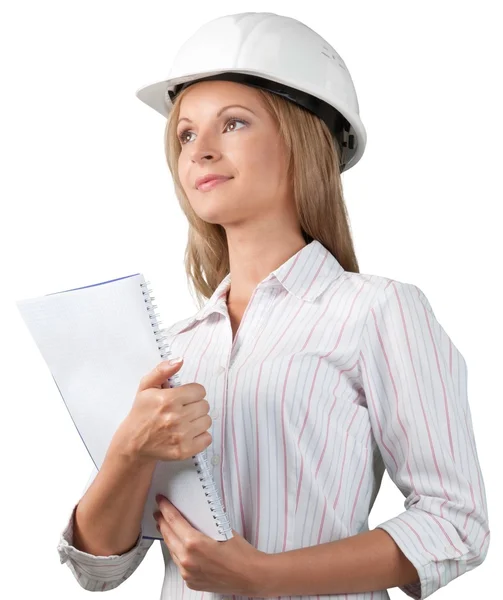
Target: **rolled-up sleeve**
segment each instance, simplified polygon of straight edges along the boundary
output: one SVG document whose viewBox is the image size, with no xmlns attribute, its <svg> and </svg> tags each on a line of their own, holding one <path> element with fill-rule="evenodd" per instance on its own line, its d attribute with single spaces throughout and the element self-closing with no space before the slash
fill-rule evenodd
<svg viewBox="0 0 503 600">
<path fill-rule="evenodd" d="M 90 554 L 77 549 L 73 545 L 73 532 L 75 513 L 78 503 L 73 508 L 69 518 L 61 534 L 57 548 L 61 564 L 66 563 L 82 588 L 91 591 L 107 591 L 117 587 L 133 573 L 142 561 L 154 540 L 142 538 L 142 529 L 134 545 L 128 552 L 120 555 L 100 556 Z M 84 493 L 96 475 L 97 471 L 95 468 L 85 488 Z"/>
<path fill-rule="evenodd" d="M 418 571 L 419 582 L 399 587 L 407 595 L 417 600 L 426 598 L 454 579 L 480 565 L 487 555 L 490 536 L 485 488 L 477 453 L 467 393 L 467 368 L 465 360 L 435 316 L 431 306 L 424 293 L 415 285 L 390 279 L 379 293 L 368 315 L 362 337 L 359 358 L 361 382 L 375 439 L 388 474 L 405 497 L 405 511 L 377 526 L 387 532 Z"/>
</svg>

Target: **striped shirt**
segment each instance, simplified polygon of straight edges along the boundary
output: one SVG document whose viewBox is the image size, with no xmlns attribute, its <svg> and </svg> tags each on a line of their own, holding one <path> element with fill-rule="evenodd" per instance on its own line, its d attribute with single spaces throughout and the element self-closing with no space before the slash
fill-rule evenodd
<svg viewBox="0 0 503 600">
<path fill-rule="evenodd" d="M 419 573 L 420 582 L 399 588 L 412 598 L 422 599 L 484 562 L 490 539 L 485 487 L 478 459 L 467 395 L 467 369 L 465 360 L 435 316 L 426 295 L 415 285 L 379 276 L 348 272 L 320 242 L 313 240 L 256 285 L 233 341 L 226 299 L 232 275 L 228 273 L 199 312 L 167 328 L 167 341 L 174 355 L 185 357 L 179 372 L 181 383 L 198 382 L 204 386 L 210 407 L 212 444 L 207 448 L 208 462 L 232 527 L 259 551 L 277 553 L 342 539 L 368 530 L 368 519 L 385 469 L 405 498 L 404 511 L 377 526 L 388 532 Z M 140 564 L 154 540 L 140 538 L 127 554 L 102 557 L 80 552 L 71 545 L 74 508 L 58 545 L 61 561 L 66 563 L 85 590 L 108 590 L 119 586 Z M 161 544 L 166 570 L 161 600 L 237 600 L 242 597 L 188 589 L 163 540 Z M 327 599 L 375 600 L 390 599 L 387 590 L 361 593 L 325 595 Z"/>
</svg>

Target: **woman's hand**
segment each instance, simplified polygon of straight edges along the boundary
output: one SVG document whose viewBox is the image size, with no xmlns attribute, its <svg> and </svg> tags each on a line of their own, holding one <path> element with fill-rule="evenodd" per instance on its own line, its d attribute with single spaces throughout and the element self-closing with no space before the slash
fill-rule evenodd
<svg viewBox="0 0 503 600">
<path fill-rule="evenodd" d="M 188 588 L 195 590 L 255 597 L 263 596 L 259 588 L 261 579 L 262 566 L 269 555 L 257 549 L 232 529 L 233 538 L 225 541 L 214 540 L 193 527 L 188 522 L 172 503 L 163 496 L 159 495 L 156 498 L 160 510 L 154 514 L 161 534 Z"/>
</svg>

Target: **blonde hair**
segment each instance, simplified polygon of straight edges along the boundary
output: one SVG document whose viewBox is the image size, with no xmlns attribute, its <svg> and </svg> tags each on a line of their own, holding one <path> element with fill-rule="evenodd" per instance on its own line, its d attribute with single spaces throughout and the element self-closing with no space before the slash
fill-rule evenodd
<svg viewBox="0 0 503 600">
<path fill-rule="evenodd" d="M 261 95 L 266 109 L 276 121 L 289 153 L 288 162 L 288 173 L 293 185 L 294 200 L 303 237 L 308 244 L 315 239 L 328 249 L 346 271 L 359 273 L 359 268 L 354 249 L 348 214 L 344 199 L 339 167 L 340 161 L 340 147 L 335 143 L 325 122 L 306 109 L 271 92 L 256 87 Z M 164 142 L 166 158 L 174 183 L 175 193 L 189 224 L 188 240 L 185 252 L 185 267 L 188 283 L 194 287 L 199 308 L 211 296 L 221 281 L 231 271 L 225 230 L 221 225 L 206 222 L 195 213 L 184 191 L 178 175 L 178 159 L 181 152 L 181 143 L 177 136 L 177 125 L 181 100 L 190 87 L 183 90 L 176 98 L 166 124 Z"/>
</svg>

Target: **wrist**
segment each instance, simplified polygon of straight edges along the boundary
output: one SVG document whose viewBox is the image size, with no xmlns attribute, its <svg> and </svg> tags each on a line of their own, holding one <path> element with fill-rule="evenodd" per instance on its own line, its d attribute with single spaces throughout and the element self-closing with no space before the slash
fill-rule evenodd
<svg viewBox="0 0 503 600">
<path fill-rule="evenodd" d="M 134 438 L 129 427 L 127 419 L 125 419 L 118 428 L 112 439 L 107 453 L 115 460 L 132 467 L 144 467 L 149 466 L 154 467 L 157 461 L 147 457 L 142 456 L 139 452 L 137 447 L 133 440 Z"/>
</svg>

